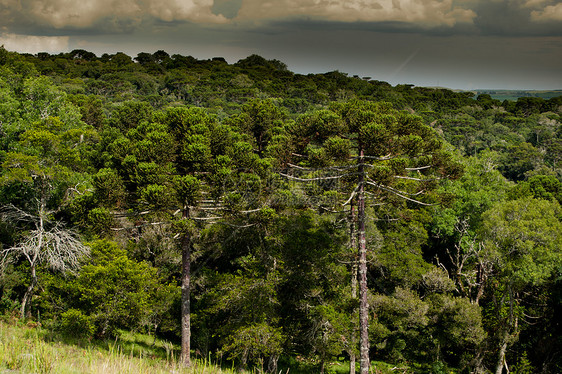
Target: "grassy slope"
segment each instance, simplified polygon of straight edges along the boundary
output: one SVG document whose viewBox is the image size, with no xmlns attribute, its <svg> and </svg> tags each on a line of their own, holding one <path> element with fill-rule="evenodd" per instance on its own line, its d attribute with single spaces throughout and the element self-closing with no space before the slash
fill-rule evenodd
<svg viewBox="0 0 562 374">
<path fill-rule="evenodd" d="M 45 373 L 70 374 L 89 373 L 117 374 L 126 373 L 137 374 L 152 373 L 197 374 L 241 374 L 258 373 L 257 369 L 251 372 L 220 368 L 202 359 L 195 360 L 191 368 L 182 368 L 177 361 L 179 349 L 168 342 L 145 335 L 124 332 L 116 341 L 94 342 L 54 336 L 47 330 L 30 325 L 23 325 L 15 319 L 8 323 L 0 320 L 0 373 Z M 281 364 L 279 369 L 281 373 L 301 374 L 318 372 L 318 368 L 310 365 L 300 364 L 291 359 L 290 368 Z M 326 365 L 326 374 L 338 374 L 349 373 L 349 362 L 333 362 Z M 373 363 L 379 373 L 395 373 L 393 366 L 380 362 Z M 397 372 L 408 372 L 406 368 Z"/>
<path fill-rule="evenodd" d="M 176 352 L 170 343 L 162 341 L 155 341 L 150 337 L 141 335 L 125 334 L 113 342 L 90 344 L 88 342 L 57 339 L 41 328 L 17 325 L 0 322 L 0 373 L 16 372 L 21 373 L 131 373 L 171 373 L 202 374 L 229 374 L 235 371 L 221 369 L 197 359 L 191 368 L 183 368 L 178 365 Z"/>
</svg>

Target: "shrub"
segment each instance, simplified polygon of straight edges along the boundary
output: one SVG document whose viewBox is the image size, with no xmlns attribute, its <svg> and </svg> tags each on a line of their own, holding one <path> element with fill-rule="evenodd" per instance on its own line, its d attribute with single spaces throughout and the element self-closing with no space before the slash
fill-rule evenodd
<svg viewBox="0 0 562 374">
<path fill-rule="evenodd" d="M 71 309 L 61 314 L 61 322 L 59 328 L 62 333 L 69 336 L 73 336 L 83 338 L 91 338 L 95 331 L 95 326 L 93 322 L 89 316 L 83 314 L 80 310 L 75 309 Z"/>
</svg>

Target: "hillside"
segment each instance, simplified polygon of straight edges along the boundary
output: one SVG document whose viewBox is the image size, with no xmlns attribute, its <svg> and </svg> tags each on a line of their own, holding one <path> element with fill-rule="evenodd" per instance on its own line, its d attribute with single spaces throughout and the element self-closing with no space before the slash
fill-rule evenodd
<svg viewBox="0 0 562 374">
<path fill-rule="evenodd" d="M 349 368 L 427 373 L 501 372 L 506 366 L 513 372 L 560 373 L 562 352 L 558 319 L 562 306 L 562 97 L 520 97 L 515 100 L 498 100 L 490 93 L 474 93 L 401 85 L 334 72 L 304 75 L 291 73 L 283 62 L 253 55 L 229 65 L 223 58 L 204 60 L 159 51 L 131 56 L 122 53 L 97 55 L 82 49 L 60 54 L 21 55 L 0 48 L 0 260 L 0 312 L 16 318 L 18 324 L 43 325 L 42 337 L 35 338 L 36 330 L 26 330 L 22 344 L 40 347 L 36 357 L 67 357 L 48 336 L 73 336 L 78 354 L 97 355 L 96 346 L 139 332 L 178 347 L 179 352 L 156 363 L 156 370 L 181 370 L 203 357 L 213 363 L 250 371 L 333 372 Z M 2 346 L 6 369 L 37 371 L 16 340 Z M 128 350 L 113 363 L 119 369 L 152 363 L 125 360 Z M 54 372 L 59 362 L 49 361 Z"/>
</svg>

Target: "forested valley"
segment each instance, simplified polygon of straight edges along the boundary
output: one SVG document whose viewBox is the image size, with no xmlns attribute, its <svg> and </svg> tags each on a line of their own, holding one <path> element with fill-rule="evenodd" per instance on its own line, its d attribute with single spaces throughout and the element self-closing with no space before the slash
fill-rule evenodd
<svg viewBox="0 0 562 374">
<path fill-rule="evenodd" d="M 142 332 L 166 339 L 181 347 L 180 361 L 187 366 L 199 357 L 258 372 L 333 372 L 344 363 L 361 373 L 562 373 L 562 97 L 548 99 L 527 97 L 501 102 L 485 94 L 401 85 L 334 72 L 304 75 L 291 72 L 283 62 L 253 55 L 229 65 L 222 57 L 205 60 L 158 51 L 132 57 L 122 53 L 98 55 L 80 49 L 58 55 L 18 53 L 0 48 L 0 312 L 4 317 L 34 322 L 56 334 L 77 336 L 85 341 L 113 339 L 124 331 Z"/>
</svg>

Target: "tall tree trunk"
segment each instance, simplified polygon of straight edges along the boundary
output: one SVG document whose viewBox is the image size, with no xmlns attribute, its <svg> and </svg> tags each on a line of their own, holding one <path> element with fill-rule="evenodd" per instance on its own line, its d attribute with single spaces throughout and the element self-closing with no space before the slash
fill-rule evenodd
<svg viewBox="0 0 562 374">
<path fill-rule="evenodd" d="M 365 225 L 365 216 L 364 169 L 363 163 L 364 159 L 363 149 L 360 150 L 359 181 L 360 187 L 358 197 L 358 219 L 359 241 L 359 282 L 360 300 L 359 309 L 360 331 L 360 374 L 369 374 L 369 349 L 368 326 L 368 319 L 367 278 L 366 234 Z"/>
<path fill-rule="evenodd" d="M 26 308 L 30 301 L 32 297 L 34 288 L 37 284 L 37 277 L 35 264 L 31 264 L 31 282 L 27 288 L 27 289 L 23 297 L 20 309 L 20 318 L 23 319 L 26 317 Z"/>
<path fill-rule="evenodd" d="M 350 248 L 353 256 L 352 261 L 351 284 L 351 296 L 354 301 L 357 297 L 357 279 L 358 273 L 357 248 L 357 241 L 355 227 L 356 223 L 354 206 L 352 200 L 350 210 Z M 355 374 L 356 370 L 356 355 L 355 351 L 357 344 L 357 337 L 356 333 L 357 327 L 357 322 L 355 318 L 352 318 L 352 328 L 351 332 L 349 353 L 350 359 L 350 374 Z M 352 315 L 355 315 L 355 310 L 353 310 Z"/>
<path fill-rule="evenodd" d="M 181 343 L 181 352 L 180 361 L 183 366 L 188 366 L 191 364 L 190 357 L 190 337 L 191 333 L 190 312 L 190 281 L 191 276 L 190 272 L 191 264 L 191 238 L 189 233 L 184 233 L 183 236 L 181 245 L 182 257 L 182 271 L 181 294 L 181 332 L 182 336 Z M 184 206 L 183 219 L 189 219 L 189 208 Z"/>
</svg>

